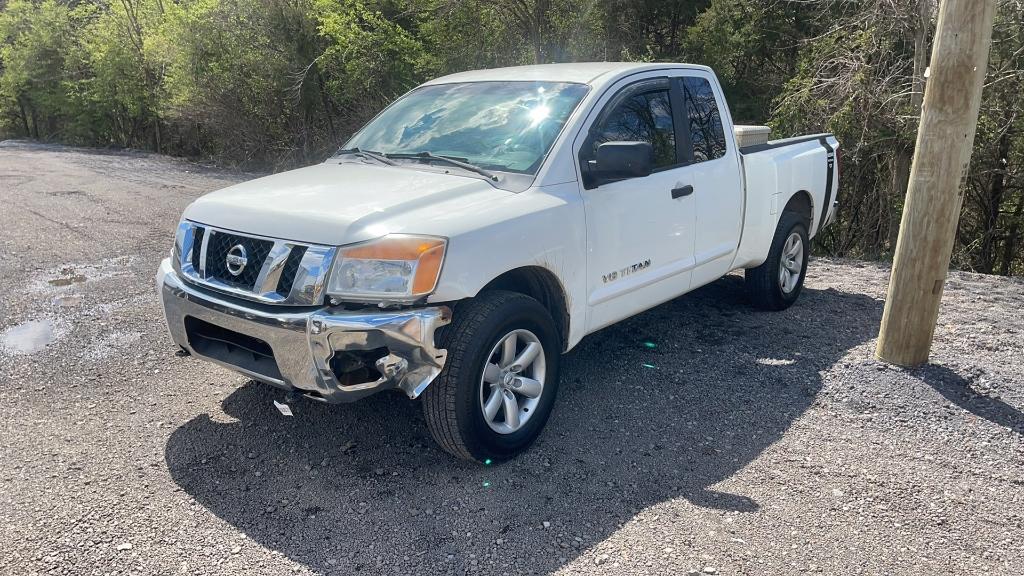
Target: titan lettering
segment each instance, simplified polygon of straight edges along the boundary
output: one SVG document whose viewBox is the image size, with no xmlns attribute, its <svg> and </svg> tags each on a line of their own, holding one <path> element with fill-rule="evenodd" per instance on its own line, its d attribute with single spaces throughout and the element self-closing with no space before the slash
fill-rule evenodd
<svg viewBox="0 0 1024 576">
<path fill-rule="evenodd" d="M 608 283 L 643 270 L 647 268 L 651 265 L 651 260 L 648 259 L 641 262 L 636 263 L 618 270 L 602 275 L 602 280 L 604 283 Z"/>
</svg>

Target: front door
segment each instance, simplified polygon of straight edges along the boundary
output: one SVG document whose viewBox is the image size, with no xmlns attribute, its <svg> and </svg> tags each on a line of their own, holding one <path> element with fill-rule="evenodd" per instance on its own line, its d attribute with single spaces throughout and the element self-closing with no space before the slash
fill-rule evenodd
<svg viewBox="0 0 1024 576">
<path fill-rule="evenodd" d="M 598 329 L 688 291 L 694 260 L 694 241 L 695 211 L 690 168 L 686 163 L 688 152 L 676 136 L 681 117 L 676 115 L 679 99 L 678 86 L 673 87 L 666 77 L 640 81 L 625 87 L 612 97 L 592 125 L 580 153 L 581 170 L 585 170 L 600 143 L 612 141 L 641 141 L 650 143 L 654 151 L 654 172 L 648 176 L 609 181 L 598 181 L 584 177 L 583 195 L 588 229 L 588 332 Z"/>
</svg>

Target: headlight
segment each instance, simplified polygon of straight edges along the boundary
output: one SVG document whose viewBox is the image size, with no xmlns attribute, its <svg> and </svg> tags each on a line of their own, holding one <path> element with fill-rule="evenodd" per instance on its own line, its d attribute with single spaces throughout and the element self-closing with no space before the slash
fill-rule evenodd
<svg viewBox="0 0 1024 576">
<path fill-rule="evenodd" d="M 435 289 L 443 261 L 447 239 L 435 237 L 394 234 L 379 239 L 339 249 L 326 291 L 329 295 L 343 299 L 399 301 L 411 301 L 431 293 Z"/>
<path fill-rule="evenodd" d="M 194 232 L 190 223 L 185 220 L 181 220 L 176 229 L 174 243 L 172 247 L 170 256 L 173 270 L 177 273 L 181 275 L 181 261 L 186 240 L 191 241 Z"/>
</svg>

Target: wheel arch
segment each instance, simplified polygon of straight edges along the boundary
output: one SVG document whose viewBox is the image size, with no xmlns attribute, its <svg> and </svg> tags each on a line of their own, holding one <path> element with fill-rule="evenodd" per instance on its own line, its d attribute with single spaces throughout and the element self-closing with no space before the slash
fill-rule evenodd
<svg viewBox="0 0 1024 576">
<path fill-rule="evenodd" d="M 807 190 L 798 190 L 790 196 L 782 212 L 789 212 L 798 214 L 806 218 L 809 223 L 813 222 L 814 206 L 814 201 L 812 196 Z"/>
<path fill-rule="evenodd" d="M 496 290 L 502 290 L 520 293 L 532 297 L 538 301 L 548 310 L 559 332 L 559 337 L 563 352 L 568 349 L 568 344 L 570 325 L 569 305 L 565 290 L 560 280 L 553 272 L 541 266 L 524 266 L 507 271 L 488 282 L 478 293 Z"/>
</svg>

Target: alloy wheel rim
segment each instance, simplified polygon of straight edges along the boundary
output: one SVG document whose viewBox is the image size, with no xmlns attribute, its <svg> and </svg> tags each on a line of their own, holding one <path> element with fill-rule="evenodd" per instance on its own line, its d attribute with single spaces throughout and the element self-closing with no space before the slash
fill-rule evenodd
<svg viewBox="0 0 1024 576">
<path fill-rule="evenodd" d="M 543 393 L 545 380 L 546 360 L 544 350 L 539 338 L 529 330 L 517 329 L 508 333 L 498 340 L 487 357 L 481 377 L 479 389 L 479 404 L 484 420 L 492 430 L 501 434 L 511 434 L 521 429 L 534 415 Z"/>
<path fill-rule="evenodd" d="M 779 273 L 779 283 L 783 292 L 787 294 L 792 293 L 799 281 L 802 271 L 804 256 L 804 250 L 802 237 L 798 232 L 792 232 L 785 242 L 780 260 Z"/>
</svg>

